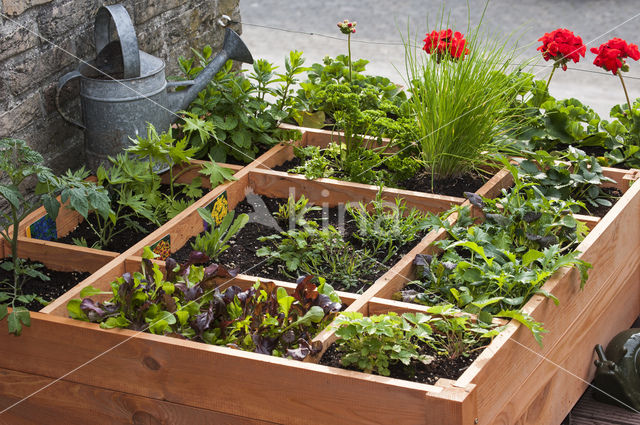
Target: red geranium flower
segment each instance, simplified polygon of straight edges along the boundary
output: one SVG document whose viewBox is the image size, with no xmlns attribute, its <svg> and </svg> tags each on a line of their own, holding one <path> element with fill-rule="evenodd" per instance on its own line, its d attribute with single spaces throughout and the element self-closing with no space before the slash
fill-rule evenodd
<svg viewBox="0 0 640 425">
<path fill-rule="evenodd" d="M 613 73 L 615 75 L 617 74 L 619 69 L 625 72 L 629 70 L 628 65 L 624 59 L 628 57 L 636 61 L 640 59 L 640 52 L 637 45 L 633 44 L 628 44 L 625 40 L 618 38 L 614 38 L 596 48 L 591 48 L 591 52 L 597 55 L 594 61 L 595 65 Z"/>
<path fill-rule="evenodd" d="M 466 46 L 466 41 L 463 35 L 459 32 L 454 32 L 450 29 L 445 29 L 447 30 L 435 31 L 426 34 L 426 38 L 422 41 L 426 42 L 422 48 L 429 54 L 435 54 L 438 62 L 443 58 L 448 56 L 454 59 L 458 59 L 462 58 L 469 53 L 469 49 Z"/>
<path fill-rule="evenodd" d="M 556 66 L 560 66 L 566 71 L 567 67 L 566 63 L 572 60 L 576 63 L 580 61 L 580 55 L 584 58 L 586 51 L 586 47 L 583 43 L 581 37 L 574 35 L 573 32 L 566 29 L 558 29 L 546 34 L 539 39 L 543 44 L 537 48 L 542 54 L 545 61 L 553 60 Z"/>
</svg>

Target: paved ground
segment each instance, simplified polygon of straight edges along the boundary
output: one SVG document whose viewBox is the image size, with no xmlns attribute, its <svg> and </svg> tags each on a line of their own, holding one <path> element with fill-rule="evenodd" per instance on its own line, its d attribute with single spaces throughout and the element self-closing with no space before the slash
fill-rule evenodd
<svg viewBox="0 0 640 425">
<path fill-rule="evenodd" d="M 345 18 L 358 21 L 357 32 L 353 37 L 352 49 L 354 58 L 370 59 L 368 73 L 388 76 L 398 83 L 403 82 L 404 52 L 401 42 L 403 34 L 407 39 L 407 22 L 413 32 L 423 38 L 425 32 L 436 28 L 443 2 L 431 0 L 390 1 L 376 0 L 349 1 L 339 0 L 312 1 L 308 0 L 240 0 L 243 28 L 243 38 L 256 58 L 265 58 L 282 66 L 285 55 L 292 49 L 303 50 L 308 64 L 322 60 L 322 56 L 346 53 L 346 37 L 339 33 L 335 23 Z M 557 28 L 568 28 L 583 38 L 588 47 L 597 46 L 613 37 L 619 37 L 640 45 L 640 1 L 634 0 L 490 0 L 483 21 L 483 30 L 503 36 L 515 35 L 522 47 L 522 59 L 539 58 L 537 38 Z M 595 56 L 588 52 L 586 58 L 566 72 L 556 72 L 551 85 L 551 93 L 557 97 L 575 97 L 592 106 L 599 113 L 606 116 L 611 106 L 625 100 L 618 79 L 613 76 L 578 71 L 572 68 L 593 71 L 600 71 L 592 63 Z M 449 14 L 449 26 L 464 32 L 468 22 L 467 0 L 448 0 L 444 14 Z M 640 97 L 640 62 L 633 62 L 629 75 L 639 79 L 626 79 L 631 97 Z M 485 0 L 469 0 L 472 26 L 478 23 L 485 4 Z M 338 38 L 333 39 L 317 35 L 299 34 L 254 26 L 249 24 L 327 35 Z M 541 78 L 547 78 L 551 69 L 537 66 L 531 70 Z M 427 14 L 434 25 L 428 26 Z M 364 41 L 380 42 L 385 44 L 371 44 Z M 547 64 L 540 59 L 539 65 Z"/>
</svg>

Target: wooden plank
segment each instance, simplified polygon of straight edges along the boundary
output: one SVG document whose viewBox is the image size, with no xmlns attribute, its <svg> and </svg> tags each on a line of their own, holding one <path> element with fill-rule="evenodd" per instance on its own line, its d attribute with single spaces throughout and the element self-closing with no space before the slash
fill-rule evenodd
<svg viewBox="0 0 640 425">
<path fill-rule="evenodd" d="M 63 424 L 67 425 L 92 423 L 101 424 L 171 424 L 183 423 L 208 425 L 213 424 L 254 425 L 271 423 L 184 405 L 104 389 L 99 387 L 70 382 L 63 380 L 55 382 L 51 378 L 4 369 L 0 369 L 0 411 L 28 396 L 29 398 L 0 415 L 0 424 L 24 425 L 31 424 L 46 425 Z M 202 390 L 207 388 L 206 382 L 202 382 Z M 46 390 L 38 391 L 47 386 Z"/>
<path fill-rule="evenodd" d="M 592 395 L 598 391 L 590 386 L 580 399 L 569 415 L 570 421 L 568 425 L 640 425 L 640 415 L 627 409 L 609 404 L 602 403 L 594 399 Z"/>
<path fill-rule="evenodd" d="M 477 194 L 486 198 L 494 198 L 500 195 L 502 189 L 510 188 L 513 184 L 513 178 L 510 172 L 505 169 L 501 169 L 479 189 L 476 192 Z"/>
<path fill-rule="evenodd" d="M 261 160 L 258 164 L 258 168 L 263 169 L 271 169 L 277 167 L 294 158 L 295 157 L 294 150 L 292 145 L 284 144 L 281 143 L 273 147 L 266 153 L 261 157 Z"/>
<path fill-rule="evenodd" d="M 598 343 L 606 345 L 617 333 L 629 327 L 640 313 L 640 287 L 637 283 L 640 278 L 640 261 L 635 261 L 635 272 L 623 276 L 616 274 L 607 281 L 606 293 L 591 301 L 587 307 L 574 320 L 545 358 L 526 380 L 517 383 L 518 389 L 512 388 L 511 399 L 492 422 L 496 424 L 559 424 L 581 396 L 589 382 L 593 379 L 595 368 L 593 362 L 596 357 L 593 348 Z M 511 344 L 511 349 L 521 353 L 527 349 L 523 347 Z"/>
<path fill-rule="evenodd" d="M 597 225 L 600 221 L 600 217 L 591 216 L 578 214 L 574 214 L 574 218 L 585 223 L 589 229 L 589 230 L 593 230 Z"/>
<path fill-rule="evenodd" d="M 53 378 L 63 377 L 68 381 L 204 409 L 282 423 L 322 423 L 355 424 L 385 423 L 424 424 L 427 417 L 434 424 L 457 424 L 476 416 L 474 386 L 445 388 L 343 370 L 172 338 L 123 330 L 102 330 L 96 325 L 39 313 L 32 313 L 32 327 L 25 329 L 19 340 L 5 333 L 0 333 L 0 345 L 6 355 L 0 356 L 0 367 Z"/>
<path fill-rule="evenodd" d="M 18 250 L 19 257 L 40 262 L 51 269 L 59 271 L 69 271 L 94 272 L 104 266 L 119 255 L 113 252 L 105 251 L 48 241 L 44 241 L 25 237 L 19 237 Z"/>
<path fill-rule="evenodd" d="M 379 189 L 378 186 L 347 182 L 331 179 L 325 179 L 309 180 L 302 176 L 267 170 L 256 169 L 249 173 L 250 184 L 254 189 L 254 193 L 275 198 L 287 198 L 292 188 L 297 193 L 304 194 L 313 204 L 320 205 L 335 206 L 339 204 L 362 202 L 366 203 L 374 199 Z M 448 210 L 452 205 L 458 205 L 465 201 L 461 198 L 396 189 L 386 188 L 383 192 L 383 198 L 390 201 L 399 197 L 405 200 L 407 207 L 435 213 Z"/>
<path fill-rule="evenodd" d="M 244 189 L 248 182 L 247 174 L 241 175 L 244 170 L 237 173 L 238 180 L 226 183 L 217 187 L 195 202 L 159 228 L 154 231 L 125 252 L 126 256 L 141 256 L 144 247 L 149 246 L 158 241 L 167 235 L 170 235 L 171 241 L 171 252 L 175 252 L 179 249 L 187 242 L 189 238 L 201 232 L 203 229 L 202 219 L 197 212 L 198 208 L 206 206 L 222 193 L 226 191 L 230 209 L 234 208 L 237 203 L 244 199 Z"/>
<path fill-rule="evenodd" d="M 583 252 L 580 257 L 595 265 L 584 290 L 579 290 L 579 277 L 577 271 L 561 270 L 544 285 L 545 289 L 560 298 L 560 306 L 556 306 L 549 300 L 540 296 L 532 297 L 523 310 L 544 324 L 549 333 L 544 336 L 544 347 L 538 347 L 528 331 L 515 324 L 510 324 L 476 360 L 457 382 L 463 384 L 471 382 L 488 389 L 479 393 L 479 409 L 486 421 L 490 421 L 502 410 L 508 396 L 497 388 L 504 382 L 522 382 L 541 361 L 541 356 L 548 356 L 567 328 L 593 300 L 600 300 L 604 303 L 607 299 L 604 295 L 611 285 L 616 286 L 615 280 L 611 280 L 612 275 L 623 278 L 634 273 L 639 261 L 628 253 L 636 251 L 640 236 L 640 227 L 628 224 L 635 221 L 640 213 L 640 186 L 633 186 L 602 220 L 577 249 Z M 530 349 L 515 351 L 509 346 L 516 342 Z"/>
<path fill-rule="evenodd" d="M 606 182 L 601 186 L 606 187 L 611 187 L 615 188 L 619 190 L 624 194 L 630 187 L 632 183 L 638 179 L 637 170 L 627 170 L 615 168 L 607 167 L 602 167 L 603 175 L 612 179 L 616 182 Z"/>
<path fill-rule="evenodd" d="M 43 320 L 50 316 L 68 317 L 68 313 L 66 307 L 68 301 L 74 298 L 79 298 L 80 291 L 87 286 L 91 285 L 101 289 L 108 289 L 108 283 L 125 273 L 124 261 L 125 257 L 121 255 L 110 262 L 98 270 L 88 278 L 78 284 L 39 311 L 45 313 Z M 107 296 L 102 296 L 102 298 L 95 299 L 103 299 Z"/>
</svg>

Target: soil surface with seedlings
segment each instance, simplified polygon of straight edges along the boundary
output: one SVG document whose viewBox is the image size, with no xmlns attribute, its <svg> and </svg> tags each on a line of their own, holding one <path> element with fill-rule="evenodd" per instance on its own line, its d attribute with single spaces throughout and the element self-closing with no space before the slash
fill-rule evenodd
<svg viewBox="0 0 640 425">
<path fill-rule="evenodd" d="M 455 380 L 459 378 L 469 366 L 481 353 L 483 349 L 478 349 L 470 353 L 468 357 L 462 356 L 452 359 L 445 356 L 439 356 L 429 347 L 422 345 L 418 353 L 435 357 L 428 365 L 414 359 L 407 367 L 400 362 L 389 366 L 390 373 L 390 377 L 400 379 L 421 383 L 430 384 L 435 384 L 441 378 Z M 338 350 L 336 344 L 332 344 L 326 351 L 321 358 L 319 363 L 323 365 L 335 367 L 348 370 L 362 371 L 352 366 L 344 367 L 340 362 L 343 353 Z"/>
<path fill-rule="evenodd" d="M 400 182 L 399 188 L 409 190 L 438 194 L 464 198 L 464 192 L 475 192 L 483 186 L 488 181 L 488 177 L 480 174 L 473 173 L 469 173 L 458 176 L 447 178 L 434 179 L 432 183 L 432 175 L 426 172 L 422 172 L 404 181 Z"/>
<path fill-rule="evenodd" d="M 98 248 L 107 251 L 117 252 L 122 253 L 140 241 L 149 234 L 158 228 L 156 224 L 142 217 L 131 217 L 132 221 L 136 223 L 143 231 L 132 229 L 125 230 L 112 237 L 109 243 L 105 246 Z M 56 240 L 59 242 L 69 244 L 75 244 L 73 239 L 84 239 L 87 243 L 87 247 L 92 247 L 99 239 L 92 230 L 87 221 L 83 221 L 71 232 L 65 236 Z M 170 195 L 170 187 L 166 184 L 162 184 L 160 188 L 160 192 L 166 195 Z M 97 220 L 95 214 L 91 214 L 87 220 L 96 228 Z M 176 200 L 185 200 L 184 194 L 178 193 L 175 197 Z M 123 224 L 118 224 L 115 230 L 120 229 Z M 127 214 L 131 211 L 127 209 L 122 214 Z"/>
<path fill-rule="evenodd" d="M 427 193 L 430 193 L 464 198 L 464 192 L 474 192 L 479 189 L 488 181 L 489 177 L 480 174 L 470 173 L 455 177 L 440 179 L 435 179 L 432 187 L 432 175 L 426 172 L 421 172 L 406 180 L 402 181 L 395 185 L 390 185 L 390 187 Z M 302 164 L 301 159 L 296 157 L 278 166 L 273 168 L 273 170 L 286 172 Z M 338 175 L 332 177 L 339 179 L 342 177 Z"/>
<path fill-rule="evenodd" d="M 87 272 L 63 272 L 52 270 L 43 266 L 37 270 L 51 279 L 48 281 L 41 281 L 40 279 L 28 277 L 22 286 L 21 294 L 28 295 L 34 294 L 41 297 L 47 301 L 52 301 L 59 297 L 85 279 L 91 274 Z M 27 304 L 16 302 L 16 306 L 24 306 L 31 311 L 38 311 L 44 307 L 40 302 L 35 300 Z M 0 282 L 8 281 L 13 283 L 13 273 L 0 268 Z M 0 283 L 0 291 L 6 291 L 12 293 L 11 289 Z M 40 264 L 36 262 L 26 261 L 27 265 Z"/>
<path fill-rule="evenodd" d="M 287 230 L 289 223 L 276 220 L 273 216 L 273 212 L 277 212 L 280 205 L 286 203 L 288 199 L 276 199 L 264 197 L 260 197 L 267 208 L 256 208 L 245 199 L 237 205 L 235 209 L 236 217 L 242 213 L 250 214 L 250 222 L 234 237 L 229 242 L 230 248 L 222 253 L 218 262 L 243 274 L 265 278 L 294 282 L 297 277 L 288 275 L 283 272 L 284 266 L 278 263 L 268 264 L 265 257 L 258 257 L 255 251 L 264 246 L 274 246 L 272 241 L 259 242 L 258 238 L 279 233 L 280 230 L 271 225 L 277 225 L 283 230 Z M 333 207 L 320 211 L 311 211 L 304 216 L 307 221 L 316 221 L 320 227 L 331 225 L 341 232 L 345 240 L 358 249 L 362 249 L 362 243 L 353 235 L 357 230 L 355 222 L 346 210 L 341 207 Z M 381 271 L 373 272 L 369 270 L 362 270 L 361 279 L 371 284 L 407 253 L 425 236 L 427 232 L 420 232 L 413 241 L 400 247 L 393 257 L 386 261 Z M 196 237 L 191 237 L 181 249 L 170 255 L 180 263 L 186 260 L 192 250 L 192 244 Z M 356 292 L 367 289 L 368 285 L 364 284 L 357 287 L 345 288 L 338 282 L 328 282 L 337 290 L 346 290 L 350 292 Z M 344 220 L 340 223 L 340 210 L 344 210 Z M 375 260 L 382 262 L 384 255 L 380 254 Z"/>
<path fill-rule="evenodd" d="M 602 189 L 608 196 L 608 200 L 612 203 L 612 206 L 600 206 L 595 207 L 589 204 L 585 203 L 587 209 L 581 209 L 580 214 L 593 216 L 600 217 L 604 217 L 613 206 L 619 199 L 623 195 L 621 191 L 616 188 L 606 187 Z"/>
<path fill-rule="evenodd" d="M 103 250 L 115 252 L 123 252 L 137 243 L 154 230 L 158 228 L 156 224 L 143 218 L 133 218 L 134 221 L 145 230 L 139 231 L 132 229 L 125 230 L 114 236 L 106 246 L 100 247 Z M 58 238 L 58 242 L 70 244 L 74 244 L 74 238 L 79 239 L 83 238 L 87 243 L 87 247 L 92 247 L 94 243 L 99 239 L 91 229 L 87 221 L 83 221 L 71 232 L 62 238 Z M 93 213 L 87 220 L 96 226 L 96 218 Z"/>
</svg>

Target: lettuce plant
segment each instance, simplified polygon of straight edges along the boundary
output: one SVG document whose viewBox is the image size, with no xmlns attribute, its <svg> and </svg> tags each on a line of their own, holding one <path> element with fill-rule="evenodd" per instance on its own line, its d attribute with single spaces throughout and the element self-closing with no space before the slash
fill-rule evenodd
<svg viewBox="0 0 640 425">
<path fill-rule="evenodd" d="M 193 251 L 186 262 L 179 265 L 170 257 L 166 262 L 166 272 L 162 272 L 157 262 L 152 262 L 154 255 L 147 246 L 144 251 L 141 271 L 124 275 L 111 283 L 111 291 L 104 292 L 92 287 L 83 288 L 80 299 L 71 300 L 67 306 L 71 318 L 99 323 L 102 328 L 123 328 L 146 331 L 157 334 L 174 336 L 216 345 L 228 346 L 254 352 L 302 360 L 309 354 L 318 352 L 321 348 L 318 343 L 312 343 L 312 338 L 329 323 L 342 307 L 340 299 L 332 288 L 319 278 L 316 285 L 312 276 L 300 277 L 292 294 L 270 282 L 257 282 L 246 291 L 235 285 L 220 291 L 219 286 L 232 280 L 237 273 L 211 262 L 203 253 Z M 92 299 L 96 295 L 111 296 L 107 301 L 99 302 Z"/>
</svg>

